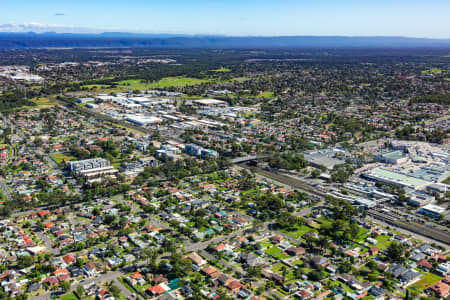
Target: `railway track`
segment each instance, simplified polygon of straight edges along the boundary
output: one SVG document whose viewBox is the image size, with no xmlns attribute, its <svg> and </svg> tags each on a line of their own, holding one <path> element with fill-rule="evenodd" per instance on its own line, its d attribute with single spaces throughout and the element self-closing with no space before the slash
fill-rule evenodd
<svg viewBox="0 0 450 300">
<path fill-rule="evenodd" d="M 368 215 L 373 217 L 393 226 L 395 226 L 419 235 L 450 245 L 450 236 L 447 232 L 434 228 L 430 228 L 423 225 L 411 222 L 404 222 L 399 217 L 387 213 L 383 213 L 373 210 L 369 210 Z M 300 181 L 290 177 L 282 175 L 275 171 L 268 171 L 260 168 L 256 168 L 257 173 L 272 179 L 291 186 L 298 189 L 303 190 L 323 200 L 326 194 Z M 243 167 L 249 168 L 244 163 Z"/>
<path fill-rule="evenodd" d="M 256 166 L 256 173 L 284 184 L 290 186 L 294 189 L 300 190 L 305 192 L 314 198 L 317 198 L 318 200 L 322 200 L 326 197 L 326 193 L 322 192 L 311 186 L 306 184 L 301 181 L 296 179 L 279 173 L 275 170 L 268 171 L 260 168 Z M 247 169 L 251 169 L 247 164 L 241 164 L 240 166 Z"/>
<path fill-rule="evenodd" d="M 435 228 L 431 228 L 415 223 L 411 222 L 405 223 L 407 222 L 402 221 L 398 218 L 385 213 L 381 213 L 373 210 L 368 211 L 368 215 L 374 218 L 382 221 L 388 224 L 401 228 L 434 240 L 441 242 L 445 244 L 450 245 L 450 235 L 447 233 Z"/>
</svg>

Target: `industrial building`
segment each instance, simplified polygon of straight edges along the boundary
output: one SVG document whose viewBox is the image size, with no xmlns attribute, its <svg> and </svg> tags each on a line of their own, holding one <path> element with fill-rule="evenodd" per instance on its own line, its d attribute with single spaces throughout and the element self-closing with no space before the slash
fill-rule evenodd
<svg viewBox="0 0 450 300">
<path fill-rule="evenodd" d="M 362 176 L 368 179 L 372 180 L 391 184 L 407 188 L 414 190 L 423 188 L 432 182 L 421 179 L 396 171 L 389 170 L 384 168 L 375 168 L 362 174 Z"/>
<path fill-rule="evenodd" d="M 432 204 L 428 204 L 421 208 L 419 212 L 422 214 L 436 218 L 440 218 L 443 213 L 445 213 L 446 209 L 437 205 Z"/>
<path fill-rule="evenodd" d="M 127 115 L 129 116 L 125 119 L 129 122 L 135 124 L 139 126 L 142 126 L 156 124 L 160 123 L 162 120 L 158 118 L 152 116 L 136 115 Z"/>
<path fill-rule="evenodd" d="M 389 164 L 394 164 L 392 165 L 404 163 L 408 161 L 408 156 L 404 155 L 403 152 L 399 151 L 393 151 L 391 152 L 383 153 L 376 156 L 375 159 L 381 162 Z"/>
<path fill-rule="evenodd" d="M 414 191 L 408 194 L 408 204 L 412 206 L 421 207 L 431 203 L 435 200 L 434 196 L 433 196 L 422 191 Z"/>
<path fill-rule="evenodd" d="M 324 149 L 307 151 L 303 152 L 305 160 L 309 162 L 312 166 L 317 167 L 323 166 L 330 170 L 334 168 L 334 166 L 345 163 L 345 161 L 341 159 L 336 157 L 338 153 L 344 156 L 345 151 L 335 148 L 328 149 Z"/>
<path fill-rule="evenodd" d="M 224 107 L 228 106 L 228 103 L 225 101 L 214 99 L 197 99 L 199 100 L 194 100 L 193 103 L 198 106 L 209 107 Z"/>
<path fill-rule="evenodd" d="M 429 193 L 439 195 L 437 196 L 442 197 L 449 191 L 449 187 L 447 184 L 443 183 L 440 183 L 436 184 L 432 184 L 427 186 L 426 188 Z"/>
</svg>

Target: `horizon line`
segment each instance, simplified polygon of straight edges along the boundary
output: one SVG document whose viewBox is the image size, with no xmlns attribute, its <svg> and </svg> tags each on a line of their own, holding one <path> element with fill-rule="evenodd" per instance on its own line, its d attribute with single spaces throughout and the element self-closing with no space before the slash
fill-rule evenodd
<svg viewBox="0 0 450 300">
<path fill-rule="evenodd" d="M 241 35 L 237 34 L 206 33 L 175 33 L 161 32 L 157 33 L 151 32 L 117 31 L 116 30 L 110 31 L 86 32 L 62 32 L 50 31 L 38 32 L 30 30 L 30 31 L 0 31 L 0 34 L 30 34 L 43 35 L 47 34 L 68 35 L 96 35 L 111 34 L 134 35 L 148 35 L 178 37 L 214 37 L 237 38 L 244 38 L 248 37 L 255 38 L 267 38 L 300 37 L 324 37 L 322 38 L 330 37 L 353 38 L 398 38 L 419 39 L 442 40 L 450 40 L 450 37 L 435 37 L 419 36 L 421 37 L 402 35 L 356 35 L 334 34 L 319 35 L 297 34 L 276 34 L 272 35 L 250 34 Z"/>
</svg>

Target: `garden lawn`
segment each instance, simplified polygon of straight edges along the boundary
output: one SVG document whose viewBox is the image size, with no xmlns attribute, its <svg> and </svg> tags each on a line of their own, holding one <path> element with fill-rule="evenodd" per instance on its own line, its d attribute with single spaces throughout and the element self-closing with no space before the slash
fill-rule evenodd
<svg viewBox="0 0 450 300">
<path fill-rule="evenodd" d="M 283 275 L 282 273 L 283 265 L 286 269 L 285 278 L 287 280 L 291 280 L 295 278 L 295 275 L 293 269 L 290 268 L 281 263 L 278 263 L 274 265 L 273 264 L 272 271 L 281 275 Z"/>
<path fill-rule="evenodd" d="M 375 246 L 379 251 L 384 250 L 391 244 L 390 237 L 391 236 L 385 235 L 380 235 L 375 238 L 378 242 Z"/>
<path fill-rule="evenodd" d="M 272 256 L 276 254 L 281 252 L 282 250 L 279 248 L 275 246 L 274 247 L 266 249 L 265 251 L 268 255 L 272 255 Z"/>
<path fill-rule="evenodd" d="M 262 242 L 261 245 L 266 248 L 270 248 L 272 245 L 272 243 L 270 242 Z"/>
<path fill-rule="evenodd" d="M 79 300 L 77 296 L 72 292 L 67 294 L 66 294 L 62 296 L 61 295 L 61 300 Z"/>
<path fill-rule="evenodd" d="M 275 258 L 281 260 L 288 258 L 290 257 L 282 252 L 281 252 L 273 255 L 271 255 Z"/>
</svg>

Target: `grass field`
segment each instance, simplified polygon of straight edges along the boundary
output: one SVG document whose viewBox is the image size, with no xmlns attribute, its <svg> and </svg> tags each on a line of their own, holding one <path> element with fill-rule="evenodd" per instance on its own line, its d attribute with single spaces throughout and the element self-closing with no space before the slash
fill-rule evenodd
<svg viewBox="0 0 450 300">
<path fill-rule="evenodd" d="M 282 260 L 289 258 L 290 257 L 282 252 L 281 252 L 273 255 L 272 255 L 275 259 Z"/>
<path fill-rule="evenodd" d="M 273 256 L 275 258 L 280 260 L 288 258 L 290 256 L 288 256 L 282 252 L 282 250 L 278 247 L 274 246 L 274 247 L 269 248 L 264 251 L 269 255 Z"/>
<path fill-rule="evenodd" d="M 247 77 L 238 77 L 234 78 L 230 81 L 235 82 L 241 82 L 251 80 L 251 78 Z"/>
<path fill-rule="evenodd" d="M 281 252 L 282 250 L 279 248 L 275 246 L 270 248 L 269 248 L 265 250 L 266 253 L 270 255 L 274 255 Z"/>
<path fill-rule="evenodd" d="M 119 87 L 125 87 L 132 90 L 139 90 L 157 88 L 180 87 L 192 85 L 196 85 L 209 82 L 213 80 L 205 79 L 201 79 L 185 77 L 166 77 L 157 82 L 151 83 L 145 83 L 140 80 L 126 80 L 118 82 Z"/>
<path fill-rule="evenodd" d="M 211 71 L 216 72 L 231 72 L 231 69 L 223 67 L 220 68 L 215 70 L 211 70 Z"/>
<path fill-rule="evenodd" d="M 357 241 L 361 241 L 365 240 L 368 236 L 369 230 L 365 228 L 361 228 L 356 239 Z"/>
<path fill-rule="evenodd" d="M 384 250 L 391 244 L 390 237 L 391 236 L 384 235 L 380 235 L 375 238 L 378 242 L 375 246 L 379 251 Z"/>
<path fill-rule="evenodd" d="M 301 238 L 304 234 L 308 232 L 313 231 L 313 229 L 305 225 L 300 226 L 296 225 L 295 228 L 296 229 L 291 231 L 284 229 L 281 230 L 281 231 L 296 239 Z"/>
<path fill-rule="evenodd" d="M 408 289 L 412 291 L 421 292 L 430 286 L 439 281 L 444 277 L 442 277 L 432 273 L 427 273 L 418 281 L 413 284 L 406 289 Z"/>
<path fill-rule="evenodd" d="M 77 296 L 72 292 L 67 294 L 66 294 L 62 296 L 61 295 L 61 300 L 79 300 Z"/>
<path fill-rule="evenodd" d="M 30 101 L 36 104 L 39 108 L 43 108 L 50 107 L 57 105 L 59 103 L 55 100 L 52 100 L 46 97 L 40 97 L 36 98 L 30 99 Z"/>
<path fill-rule="evenodd" d="M 437 68 L 430 68 L 432 69 L 424 70 L 421 71 L 422 75 L 429 74 L 441 74 L 442 72 L 442 70 Z"/>
<path fill-rule="evenodd" d="M 274 92 L 268 91 L 263 91 L 265 92 L 261 92 L 259 95 L 259 97 L 260 97 L 264 98 L 269 99 L 274 97 Z"/>
<path fill-rule="evenodd" d="M 76 160 L 76 158 L 72 156 L 64 154 L 65 153 L 54 153 L 50 155 L 52 158 L 59 166 L 63 166 L 64 164 L 64 160 L 66 163 L 72 160 Z"/>
<path fill-rule="evenodd" d="M 166 77 L 162 79 L 157 82 L 151 82 L 147 83 L 140 79 L 132 79 L 115 82 L 118 85 L 115 87 L 111 87 L 108 85 L 101 84 L 97 84 L 83 85 L 82 88 L 86 88 L 106 93 L 121 92 L 132 90 L 161 89 L 172 87 L 181 87 L 188 86 L 197 85 L 205 83 L 221 83 L 233 81 L 234 82 L 240 82 L 250 80 L 250 78 L 246 77 L 237 77 L 230 80 L 222 80 L 212 77 L 202 79 L 179 76 L 175 77 Z M 223 68 L 212 71 L 221 72 L 226 72 L 229 69 Z"/>
<path fill-rule="evenodd" d="M 295 278 L 295 273 L 294 275 L 293 269 L 291 269 L 287 267 L 283 264 L 282 263 L 278 263 L 274 265 L 273 264 L 272 271 L 273 271 L 281 275 L 282 275 L 282 270 L 284 265 L 286 268 L 286 280 L 290 280 Z"/>
</svg>

